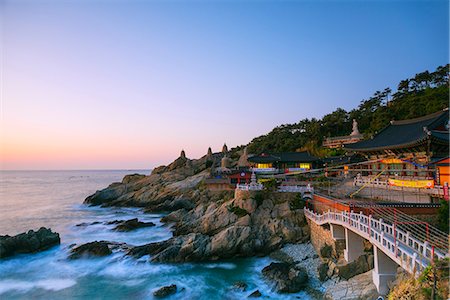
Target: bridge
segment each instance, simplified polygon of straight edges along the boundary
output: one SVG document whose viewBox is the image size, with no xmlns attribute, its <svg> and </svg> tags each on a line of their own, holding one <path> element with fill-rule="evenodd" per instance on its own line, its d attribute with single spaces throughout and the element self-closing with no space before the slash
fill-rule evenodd
<svg viewBox="0 0 450 300">
<path fill-rule="evenodd" d="M 345 240 L 346 248 L 344 252 L 344 257 L 347 262 L 355 261 L 359 256 L 364 254 L 364 239 L 370 241 L 374 250 L 374 268 L 372 272 L 373 281 L 379 293 L 384 295 L 389 292 L 388 283 L 396 278 L 397 266 L 401 266 L 406 271 L 416 276 L 436 259 L 441 259 L 448 256 L 448 245 L 449 239 L 447 235 L 434 229 L 430 232 L 428 225 L 425 233 L 420 230 L 419 223 L 425 223 L 411 221 L 391 222 L 370 215 L 366 215 L 362 212 L 344 211 L 334 212 L 330 210 L 318 214 L 305 206 L 304 211 L 306 218 L 319 225 L 329 224 L 333 238 L 337 240 Z M 399 226 L 401 224 L 406 226 Z"/>
</svg>

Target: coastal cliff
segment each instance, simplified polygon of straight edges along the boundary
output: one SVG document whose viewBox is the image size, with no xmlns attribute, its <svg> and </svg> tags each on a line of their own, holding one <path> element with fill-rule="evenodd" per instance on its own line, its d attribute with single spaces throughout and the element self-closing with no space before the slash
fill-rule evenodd
<svg viewBox="0 0 450 300">
<path fill-rule="evenodd" d="M 209 165 L 213 163 L 205 156 L 197 160 L 191 160 L 185 157 L 181 156 L 167 166 L 161 166 L 154 169 L 150 175 L 144 175 L 134 174 L 125 176 L 121 182 L 113 183 L 106 188 L 95 193 L 85 199 L 84 203 L 91 205 L 114 206 L 129 206 L 144 207 L 157 211 L 172 211 L 180 208 L 193 207 L 193 201 L 198 200 L 198 193 L 195 188 L 210 174 Z"/>
<path fill-rule="evenodd" d="M 128 175 L 119 183 L 115 183 L 85 199 L 85 204 L 108 206 L 137 206 L 151 212 L 160 211 L 169 212 L 162 220 L 173 224 L 173 237 L 168 240 L 136 247 L 131 250 L 129 254 L 138 257 L 150 254 L 153 261 L 166 262 L 201 261 L 244 256 L 266 255 L 285 244 L 308 240 L 309 232 L 302 209 L 292 209 L 290 204 L 294 199 L 293 195 L 265 192 L 260 191 L 256 192 L 236 193 L 232 191 L 209 191 L 202 182 L 210 176 L 211 168 L 216 168 L 224 153 L 209 154 L 197 160 L 190 160 L 183 154 L 169 165 L 155 168 L 149 176 L 141 175 Z M 230 156 L 238 157 L 240 152 L 232 152 Z M 230 160 L 230 164 L 235 164 L 238 160 Z"/>
<path fill-rule="evenodd" d="M 169 214 L 164 220 L 175 221 L 174 235 L 171 239 L 161 242 L 153 243 L 133 248 L 129 254 L 138 257 L 148 254 L 152 255 L 152 261 L 163 262 L 177 262 L 215 260 L 225 258 L 261 255 L 266 255 L 279 248 L 286 243 L 293 243 L 309 239 L 309 232 L 302 210 L 292 210 L 287 199 L 281 200 L 269 195 L 260 203 L 255 200 L 257 193 L 246 199 L 240 199 L 234 198 L 227 201 L 207 204 L 201 203 L 196 208 L 189 211 L 182 209 Z"/>
</svg>

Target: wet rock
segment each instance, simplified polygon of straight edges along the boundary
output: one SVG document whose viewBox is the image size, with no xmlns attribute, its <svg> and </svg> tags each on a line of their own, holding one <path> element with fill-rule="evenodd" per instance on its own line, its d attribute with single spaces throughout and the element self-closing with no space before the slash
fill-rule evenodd
<svg viewBox="0 0 450 300">
<path fill-rule="evenodd" d="M 72 249 L 70 254 L 69 259 L 77 259 L 86 256 L 93 256 L 100 257 L 110 255 L 112 252 L 108 246 L 112 243 L 105 241 L 96 241 L 84 244 Z"/>
<path fill-rule="evenodd" d="M 233 289 L 243 291 L 241 292 L 245 292 L 247 290 L 248 286 L 248 284 L 242 281 L 238 281 L 233 284 Z"/>
<path fill-rule="evenodd" d="M 248 298 L 257 297 L 261 297 L 262 295 L 259 290 L 255 290 L 255 291 L 251 293 L 248 297 Z"/>
<path fill-rule="evenodd" d="M 269 255 L 272 259 L 290 264 L 292 264 L 294 263 L 294 259 L 289 255 L 285 252 L 281 250 L 278 250 L 273 252 Z"/>
<path fill-rule="evenodd" d="M 98 221 L 94 221 L 96 222 L 87 223 L 85 222 L 77 224 L 74 226 L 81 227 L 85 227 L 91 225 L 96 225 L 102 223 Z"/>
<path fill-rule="evenodd" d="M 292 265 L 285 263 L 271 263 L 270 265 L 265 267 L 262 271 L 263 276 L 269 280 L 275 283 L 275 288 L 277 292 L 284 293 L 294 293 L 298 292 L 306 287 L 308 281 L 308 277 L 307 273 L 305 269 L 292 264 Z"/>
<path fill-rule="evenodd" d="M 140 228 L 156 226 L 153 222 L 142 222 L 140 221 L 136 218 L 132 219 L 123 221 L 117 221 L 108 222 L 108 224 L 118 224 L 114 229 L 114 230 L 119 231 L 131 231 Z"/>
<path fill-rule="evenodd" d="M 54 232 L 46 228 L 42 227 L 37 231 L 30 230 L 26 233 L 22 233 L 15 236 L 11 236 L 7 235 L 3 236 L 0 236 L 0 258 L 12 256 L 17 254 L 26 253 L 30 253 L 37 252 L 49 249 L 53 246 L 60 244 L 60 238 L 58 233 Z"/>
<path fill-rule="evenodd" d="M 160 288 L 153 293 L 154 296 L 158 298 L 163 298 L 171 295 L 176 293 L 177 291 L 177 286 L 174 284 L 173 284 L 169 286 L 165 286 Z"/>
</svg>

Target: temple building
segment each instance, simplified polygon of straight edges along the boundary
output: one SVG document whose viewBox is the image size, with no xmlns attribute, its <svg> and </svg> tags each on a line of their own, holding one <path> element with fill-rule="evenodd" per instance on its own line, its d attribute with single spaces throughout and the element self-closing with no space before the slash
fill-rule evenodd
<svg viewBox="0 0 450 300">
<path fill-rule="evenodd" d="M 284 173 L 297 172 L 309 170 L 313 168 L 318 161 L 318 158 L 309 154 L 309 153 L 305 151 L 303 152 L 294 152 L 272 153 L 263 153 L 259 155 L 255 155 L 248 158 L 248 160 L 252 168 L 252 170 L 258 173 L 264 173 L 273 174 Z"/>
<path fill-rule="evenodd" d="M 421 187 L 420 184 L 426 184 L 426 187 L 431 187 L 431 182 L 423 182 L 419 184 L 417 180 L 436 180 L 436 174 L 433 162 L 443 158 L 448 157 L 449 147 L 449 133 L 448 129 L 449 119 L 449 112 L 447 109 L 418 118 L 399 121 L 391 121 L 389 125 L 383 129 L 371 139 L 343 146 L 348 152 L 362 155 L 370 162 L 356 169 L 360 175 L 365 176 L 380 175 L 380 178 L 387 177 L 391 185 L 396 185 Z M 407 180 L 416 180 L 416 183 L 410 182 Z M 402 182 L 401 183 L 401 179 L 406 179 Z"/>
<path fill-rule="evenodd" d="M 363 137 L 362 133 L 361 135 L 358 129 L 358 125 L 355 119 L 353 121 L 353 126 L 351 134 L 347 136 L 342 136 L 332 137 L 326 138 L 323 142 L 323 147 L 330 148 L 341 148 L 345 145 L 355 143 L 360 141 L 364 138 Z"/>
<path fill-rule="evenodd" d="M 436 183 L 439 185 L 443 186 L 445 183 L 450 184 L 450 157 L 445 157 L 447 158 L 444 158 L 434 162 L 433 165 L 435 166 L 436 170 Z"/>
</svg>

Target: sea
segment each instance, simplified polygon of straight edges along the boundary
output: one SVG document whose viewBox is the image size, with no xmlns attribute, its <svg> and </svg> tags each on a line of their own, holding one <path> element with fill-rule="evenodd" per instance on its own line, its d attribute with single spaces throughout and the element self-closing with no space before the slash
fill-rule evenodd
<svg viewBox="0 0 450 300">
<path fill-rule="evenodd" d="M 161 214 L 148 214 L 137 208 L 104 208 L 88 206 L 82 203 L 87 196 L 115 182 L 121 181 L 125 175 L 134 173 L 149 174 L 150 170 L 104 170 L 84 171 L 0 171 L 0 235 L 13 235 L 42 227 L 50 228 L 60 234 L 62 244 L 42 252 L 31 254 L 23 254 L 0 260 L 0 299 L 153 299 L 153 292 L 162 286 L 177 284 L 178 292 L 166 299 L 244 299 L 257 289 L 262 293 L 264 299 L 312 299 L 304 292 L 287 295 L 277 294 L 261 275 L 262 268 L 272 262 L 270 258 L 255 258 L 237 259 L 206 263 L 188 263 L 172 264 L 152 263 L 148 255 L 138 259 L 124 255 L 124 251 L 116 251 L 111 255 L 100 258 L 83 258 L 75 260 L 67 259 L 73 245 L 102 240 L 122 242 L 132 245 L 141 245 L 170 238 L 172 235 L 170 226 L 160 222 Z M 129 232 L 112 231 L 114 225 L 105 225 L 107 221 L 132 219 L 137 218 L 141 221 L 154 222 L 157 226 L 144 228 Z M 232 288 L 236 281 L 242 281 L 248 284 L 247 291 L 240 291 Z M 101 222 L 95 225 L 77 226 L 81 223 Z"/>
</svg>

